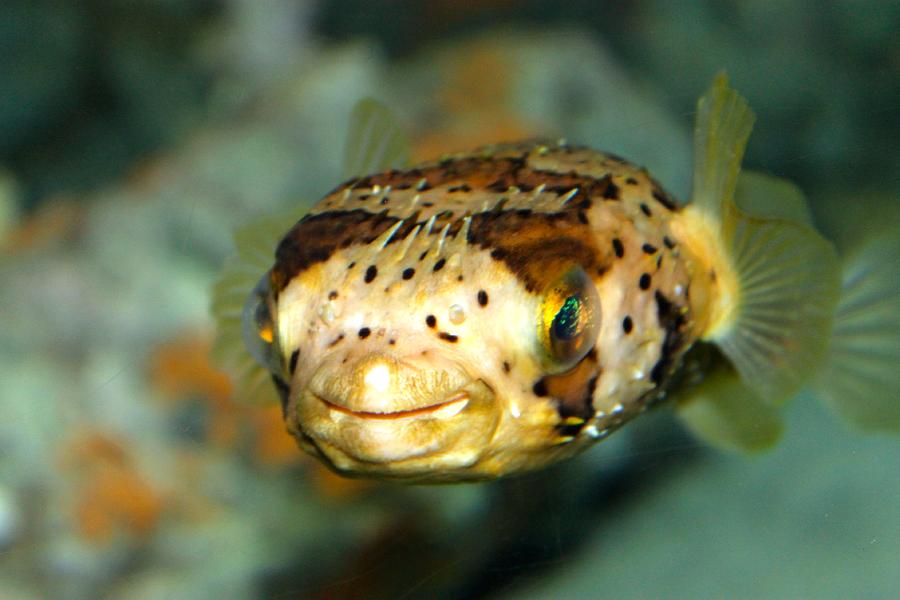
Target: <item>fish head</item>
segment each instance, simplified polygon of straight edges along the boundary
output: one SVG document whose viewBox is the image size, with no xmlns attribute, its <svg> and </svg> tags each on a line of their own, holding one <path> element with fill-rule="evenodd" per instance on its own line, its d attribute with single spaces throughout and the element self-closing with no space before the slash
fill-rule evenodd
<svg viewBox="0 0 900 600">
<path fill-rule="evenodd" d="M 546 464 L 576 449 L 566 428 L 574 419 L 582 424 L 589 414 L 575 416 L 560 403 L 565 393 L 551 396 L 544 383 L 549 375 L 564 380 L 560 385 L 588 412 L 597 368 L 595 347 L 602 311 L 594 282 L 578 264 L 557 264 L 541 290 L 532 289 L 492 252 L 467 243 L 465 232 L 430 235 L 414 228 L 388 245 L 388 231 L 372 242 L 335 249 L 327 258 L 308 265 L 285 280 L 274 270 L 261 283 L 249 315 L 262 315 L 249 327 L 264 332 L 251 342 L 269 349 L 269 369 L 285 382 L 285 416 L 288 429 L 303 448 L 343 474 L 424 481 L 456 481 L 485 479 Z"/>
</svg>

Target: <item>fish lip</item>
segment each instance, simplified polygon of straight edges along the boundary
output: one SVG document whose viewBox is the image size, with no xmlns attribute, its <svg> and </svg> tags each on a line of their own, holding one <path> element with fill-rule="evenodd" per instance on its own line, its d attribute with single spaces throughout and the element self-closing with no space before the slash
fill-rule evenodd
<svg viewBox="0 0 900 600">
<path fill-rule="evenodd" d="M 413 409 L 387 412 L 357 411 L 335 404 L 317 395 L 315 397 L 330 410 L 361 419 L 374 420 L 394 420 L 433 416 L 439 416 L 452 417 L 464 410 L 471 400 L 471 394 L 463 386 L 444 400 L 430 405 Z M 452 414 L 441 415 L 442 412 Z"/>
</svg>

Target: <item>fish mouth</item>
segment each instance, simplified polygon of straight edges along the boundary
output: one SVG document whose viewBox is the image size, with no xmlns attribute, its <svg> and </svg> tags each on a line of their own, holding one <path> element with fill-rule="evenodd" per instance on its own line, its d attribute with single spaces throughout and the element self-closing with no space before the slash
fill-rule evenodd
<svg viewBox="0 0 900 600">
<path fill-rule="evenodd" d="M 288 419 L 288 429 L 314 448 L 314 452 L 340 472 L 402 478 L 411 477 L 437 470 L 466 468 L 478 460 L 494 433 L 499 417 L 494 389 L 482 380 L 475 379 L 462 386 L 428 400 L 418 406 L 410 406 L 409 398 L 394 398 L 390 394 L 370 398 L 373 402 L 348 408 L 341 398 L 324 397 L 307 389 L 301 395 Z"/>
<path fill-rule="evenodd" d="M 363 419 L 382 420 L 397 420 L 421 417 L 448 418 L 455 416 L 465 409 L 470 402 L 471 394 L 462 388 L 443 401 L 413 409 L 393 411 L 362 411 L 354 410 L 338 405 L 318 396 L 317 399 L 321 402 L 331 411 Z"/>
</svg>

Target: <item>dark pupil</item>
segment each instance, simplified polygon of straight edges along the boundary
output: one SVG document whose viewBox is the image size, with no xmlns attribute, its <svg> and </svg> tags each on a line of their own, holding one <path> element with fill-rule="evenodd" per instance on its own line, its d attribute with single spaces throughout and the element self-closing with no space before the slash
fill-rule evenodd
<svg viewBox="0 0 900 600">
<path fill-rule="evenodd" d="M 579 327 L 582 304 L 579 298 L 575 296 L 570 296 L 565 301 L 555 317 L 551 326 L 553 336 L 557 339 L 563 341 L 567 341 L 572 339 L 580 333 Z"/>
</svg>

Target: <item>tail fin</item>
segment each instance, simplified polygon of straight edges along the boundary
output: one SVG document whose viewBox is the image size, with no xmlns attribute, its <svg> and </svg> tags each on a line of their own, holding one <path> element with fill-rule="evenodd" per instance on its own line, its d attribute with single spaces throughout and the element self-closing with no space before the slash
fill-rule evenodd
<svg viewBox="0 0 900 600">
<path fill-rule="evenodd" d="M 813 389 L 836 413 L 862 429 L 876 431 L 900 431 L 900 232 L 895 231 L 871 240 L 844 261 L 843 286 L 825 366 L 813 383 Z"/>
</svg>

